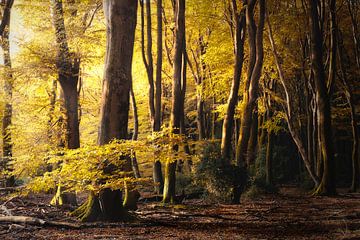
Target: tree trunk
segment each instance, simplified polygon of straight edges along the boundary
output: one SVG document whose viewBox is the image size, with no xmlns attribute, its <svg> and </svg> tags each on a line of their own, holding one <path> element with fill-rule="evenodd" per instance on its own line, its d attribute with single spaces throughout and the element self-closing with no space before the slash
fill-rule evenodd
<svg viewBox="0 0 360 240">
<path fill-rule="evenodd" d="M 339 59 L 341 74 L 342 82 L 344 87 L 344 91 L 346 99 L 350 108 L 350 113 L 352 133 L 353 140 L 352 153 L 352 182 L 350 190 L 351 192 L 355 192 L 358 190 L 360 182 L 359 155 L 359 137 L 358 122 L 356 117 L 356 113 L 354 95 L 351 89 L 351 87 L 348 81 L 348 76 L 346 71 L 345 62 L 349 62 L 343 44 L 341 36 L 338 42 Z"/>
<path fill-rule="evenodd" d="M 286 102 L 283 106 L 284 111 L 286 114 L 286 119 L 288 128 L 291 136 L 298 150 L 308 172 L 316 187 L 319 185 L 319 179 L 315 173 L 312 166 L 307 154 L 306 149 L 301 138 L 299 134 L 296 130 L 293 125 L 293 120 L 290 96 L 289 92 L 288 87 L 285 80 L 284 73 L 280 64 L 280 62 L 273 36 L 269 18 L 267 18 L 267 22 L 269 34 L 269 38 L 277 69 L 279 76 L 279 78 L 285 92 Z"/>
<path fill-rule="evenodd" d="M 182 108 L 184 107 L 183 100 L 183 77 L 184 59 L 185 51 L 184 53 L 185 43 L 185 0 L 176 0 L 176 11 L 175 15 L 176 19 L 175 38 L 174 68 L 174 75 L 172 87 L 172 94 L 173 92 L 172 101 L 171 118 L 171 122 L 170 122 L 173 133 L 178 134 L 180 133 L 180 130 L 183 112 Z M 176 161 L 172 160 L 166 162 L 165 171 L 165 178 L 163 198 L 163 203 L 173 202 L 175 195 L 175 185 L 176 177 L 175 173 L 176 169 Z M 176 145 L 172 147 L 174 151 L 178 151 L 179 146 Z"/>
<path fill-rule="evenodd" d="M 246 166 L 246 155 L 248 147 L 251 129 L 253 112 L 257 104 L 258 94 L 259 80 L 261 76 L 262 69 L 263 63 L 263 34 L 265 15 L 266 2 L 263 0 L 259 1 L 260 10 L 258 27 L 255 35 L 255 29 L 256 29 L 254 17 L 254 9 L 256 1 L 254 0 L 250 0 L 246 12 L 246 16 L 249 35 L 249 39 L 250 53 L 256 57 L 255 63 L 252 69 L 252 56 L 250 56 L 249 65 L 249 70 L 251 73 L 249 80 L 246 85 L 250 86 L 246 90 L 244 94 L 244 106 L 243 112 L 241 118 L 241 126 L 240 131 L 239 138 L 236 150 L 236 159 L 239 166 Z"/>
<path fill-rule="evenodd" d="M 250 135 L 248 148 L 247 151 L 247 159 L 246 159 L 248 170 L 254 164 L 257 156 L 258 138 L 258 110 L 256 109 L 253 114 L 253 118 L 252 116 L 253 121 L 252 123 Z"/>
<path fill-rule="evenodd" d="M 156 71 L 155 92 L 155 114 L 154 127 L 154 131 L 160 131 L 161 129 L 161 106 L 162 100 L 161 102 L 162 92 L 162 78 L 163 48 L 163 40 L 162 13 L 162 0 L 157 0 L 157 60 Z"/>
<path fill-rule="evenodd" d="M 138 2 L 131 0 L 104 0 L 103 4 L 105 14 L 107 29 L 107 42 L 103 86 L 102 95 L 98 144 L 103 145 L 108 143 L 114 139 L 127 139 L 128 131 L 129 97 L 132 80 L 131 73 L 137 14 L 137 8 Z M 97 195 L 91 194 L 88 199 L 74 214 L 81 217 L 82 221 L 94 221 L 100 218 L 113 221 L 122 220 L 128 220 L 129 216 L 122 204 L 122 194 L 121 190 L 104 189 Z M 126 162 L 123 171 L 131 171 L 130 159 L 127 157 L 121 160 Z M 128 206 L 133 204 L 127 201 Z M 137 198 L 131 198 L 134 202 Z M 129 199 L 127 195 L 124 199 Z"/>
<path fill-rule="evenodd" d="M 221 145 L 221 152 L 224 164 L 229 164 L 232 158 L 231 150 L 232 148 L 231 141 L 233 134 L 233 125 L 234 121 L 235 111 L 238 101 L 238 95 L 244 59 L 244 47 L 246 27 L 245 13 L 244 9 L 239 15 L 237 7 L 237 2 L 234 0 L 232 2 L 232 14 L 234 15 L 235 25 L 235 58 L 234 75 L 232 81 L 231 89 L 228 100 L 227 105 L 227 111 L 223 123 Z"/>
<path fill-rule="evenodd" d="M 353 4 L 356 3 L 350 0 L 347 0 L 347 3 L 350 17 L 351 21 L 353 38 L 354 48 L 355 58 L 357 65 L 358 68 L 360 68 L 360 47 L 358 23 L 354 14 L 353 9 Z"/>
<path fill-rule="evenodd" d="M 318 130 L 320 134 L 320 149 L 324 166 L 323 175 L 319 186 L 315 191 L 316 194 L 321 194 L 332 195 L 336 194 L 335 177 L 335 168 L 332 138 L 331 110 L 330 103 L 330 99 L 326 85 L 325 72 L 323 64 L 323 37 L 318 24 L 319 18 L 317 7 L 318 0 L 309 0 L 310 10 L 311 36 L 311 47 L 312 55 L 311 53 L 312 68 L 314 72 L 315 80 L 316 99 L 318 110 Z M 332 0 L 330 6 L 335 7 L 335 1 Z M 335 66 L 333 66 L 332 71 L 335 71 Z M 335 8 L 331 12 L 335 13 Z M 335 16 L 333 16 L 334 20 Z"/>
<path fill-rule="evenodd" d="M 12 103 L 13 85 L 12 66 L 10 52 L 10 40 L 9 42 L 10 26 L 11 11 L 13 4 L 14 0 L 7 0 L 5 5 L 1 23 L 0 28 L 0 33 L 2 42 L 1 45 L 3 51 L 4 67 L 4 102 L 5 104 L 3 113 L 2 126 L 2 138 L 3 142 L 2 151 L 2 165 L 3 170 L 11 172 L 13 170 L 11 164 L 13 152 L 12 151 L 13 146 L 12 141 L 11 127 L 12 121 L 12 112 L 13 114 Z M 8 173 L 5 177 L 5 187 L 13 187 L 15 184 L 15 177 Z"/>
<path fill-rule="evenodd" d="M 162 5 L 161 1 L 158 1 L 157 6 L 157 11 L 158 31 L 157 35 L 158 39 L 157 48 L 157 56 L 156 79 L 155 86 L 154 83 L 154 76 L 152 49 L 152 28 L 151 9 L 151 5 L 150 1 L 145 1 L 146 15 L 146 24 L 147 46 L 145 50 L 145 20 L 144 1 L 140 0 L 141 10 L 141 36 L 142 56 L 143 60 L 146 70 L 148 78 L 149 86 L 149 108 L 150 120 L 152 131 L 157 132 L 161 130 L 161 82 L 162 60 Z M 153 167 L 153 179 L 155 186 L 155 192 L 161 193 L 163 186 L 163 179 L 161 169 L 161 164 L 156 158 Z M 159 15 L 159 10 L 160 12 L 160 18 Z"/>
<path fill-rule="evenodd" d="M 133 89 L 133 87 L 131 84 L 130 95 L 132 106 L 134 122 L 134 128 L 132 138 L 133 141 L 137 141 L 138 137 L 138 132 L 139 132 L 138 128 L 139 124 L 138 119 L 138 113 L 136 101 L 135 96 Z M 135 151 L 132 151 L 131 156 L 131 164 L 132 168 L 135 178 L 141 178 L 140 170 L 139 169 Z"/>
<path fill-rule="evenodd" d="M 266 161 L 265 159 L 266 165 L 266 182 L 268 185 L 272 185 L 273 183 L 272 165 L 273 146 L 273 134 L 271 130 L 268 130 L 267 142 L 266 151 Z"/>
<path fill-rule="evenodd" d="M 148 78 L 149 86 L 149 111 L 151 126 L 152 129 L 154 129 L 155 117 L 155 103 L 154 80 L 154 71 L 152 51 L 152 30 L 151 9 L 151 5 L 150 1 L 145 1 L 146 17 L 146 24 L 147 22 L 146 28 L 147 46 L 145 50 L 145 17 L 144 4 L 144 0 L 140 0 L 141 12 L 141 37 L 142 55 Z"/>
<path fill-rule="evenodd" d="M 51 0 L 51 8 L 57 46 L 57 56 L 56 63 L 59 81 L 62 89 L 64 99 L 65 121 L 66 130 L 65 135 L 65 145 L 67 149 L 75 149 L 80 147 L 79 125 L 78 108 L 78 90 L 77 90 L 80 68 L 80 58 L 71 58 L 69 50 L 67 37 L 64 20 L 64 16 L 62 0 Z M 58 204 L 59 203 L 76 205 L 76 198 L 73 193 L 66 193 L 62 194 L 61 183 L 59 183 L 57 194 L 53 197 L 52 203 Z"/>
</svg>

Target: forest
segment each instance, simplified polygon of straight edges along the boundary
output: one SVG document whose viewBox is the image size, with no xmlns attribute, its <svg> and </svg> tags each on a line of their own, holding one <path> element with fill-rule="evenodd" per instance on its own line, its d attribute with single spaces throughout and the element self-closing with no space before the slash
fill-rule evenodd
<svg viewBox="0 0 360 240">
<path fill-rule="evenodd" d="M 360 239 L 360 122 L 360 1 L 355 0 L 49 0 L 0 0 L 0 239 Z"/>
</svg>

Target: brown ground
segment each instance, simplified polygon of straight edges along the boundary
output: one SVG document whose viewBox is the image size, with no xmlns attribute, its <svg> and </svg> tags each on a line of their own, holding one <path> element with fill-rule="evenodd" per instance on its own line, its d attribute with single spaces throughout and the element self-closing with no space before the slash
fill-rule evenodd
<svg viewBox="0 0 360 240">
<path fill-rule="evenodd" d="M 282 188 L 279 195 L 267 195 L 255 200 L 246 200 L 240 205 L 207 204 L 200 200 L 187 200 L 184 204 L 166 208 L 154 203 L 140 204 L 137 213 L 141 221 L 129 224 L 119 223 L 100 223 L 85 225 L 79 229 L 68 229 L 57 227 L 42 227 L 19 224 L 0 223 L 0 239 L 75 239 L 79 240 L 86 239 L 206 239 L 210 240 L 221 239 L 360 239 L 360 194 L 341 194 L 336 198 L 320 197 L 312 197 L 293 188 Z M 21 215 L 32 216 L 45 219 L 73 222 L 76 220 L 66 216 L 66 211 L 47 205 L 50 196 L 32 196 L 25 198 L 15 198 L 5 204 L 6 208 L 10 210 L 12 215 Z M 5 215 L 2 207 L 0 213 Z"/>
</svg>

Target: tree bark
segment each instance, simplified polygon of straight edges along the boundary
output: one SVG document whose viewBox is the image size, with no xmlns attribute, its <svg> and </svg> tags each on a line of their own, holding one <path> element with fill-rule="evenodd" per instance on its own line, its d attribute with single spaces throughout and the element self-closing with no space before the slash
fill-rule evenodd
<svg viewBox="0 0 360 240">
<path fill-rule="evenodd" d="M 134 128 L 132 138 L 133 141 L 137 141 L 138 137 L 138 135 L 139 129 L 138 131 L 139 126 L 138 115 L 138 111 L 135 96 L 133 89 L 133 87 L 131 84 L 130 95 L 132 108 L 133 112 L 134 124 Z M 132 168 L 135 178 L 141 178 L 140 170 L 139 169 L 137 160 L 136 153 L 135 151 L 132 151 L 131 156 L 131 164 Z"/>
<path fill-rule="evenodd" d="M 221 148 L 221 152 L 224 164 L 230 164 L 231 158 L 231 151 L 232 147 L 231 142 L 234 127 L 233 127 L 235 111 L 238 101 L 238 95 L 244 59 L 244 47 L 246 27 L 245 11 L 244 10 L 239 14 L 238 12 L 236 0 L 232 0 L 232 14 L 234 15 L 235 25 L 235 50 L 235 59 L 234 74 L 232 82 L 231 89 L 227 103 L 227 111 L 223 123 L 222 131 Z"/>
<path fill-rule="evenodd" d="M 315 80 L 316 99 L 318 110 L 318 130 L 320 134 L 320 140 L 319 138 L 320 147 L 324 168 L 322 178 L 320 184 L 315 191 L 316 194 L 321 194 L 332 195 L 336 194 L 335 177 L 335 168 L 332 138 L 331 110 L 330 103 L 330 99 L 326 84 L 325 72 L 323 64 L 323 37 L 318 24 L 319 18 L 317 7 L 318 0 L 309 0 L 308 3 L 310 7 L 311 41 L 311 54 L 312 68 L 314 72 Z M 332 0 L 331 7 L 335 7 L 335 1 Z M 335 8 L 330 10 L 334 14 Z M 331 71 L 335 71 L 335 65 Z M 333 16 L 334 20 L 335 16 Z"/>
<path fill-rule="evenodd" d="M 176 0 L 176 10 L 175 15 L 176 19 L 175 38 L 174 68 L 174 75 L 172 89 L 172 101 L 171 118 L 170 123 L 173 133 L 179 134 L 181 125 L 183 110 L 184 104 L 182 103 L 183 99 L 183 75 L 184 61 L 185 35 L 185 0 Z M 176 177 L 175 173 L 176 169 L 176 161 L 172 160 L 166 162 L 165 171 L 165 178 L 163 198 L 163 203 L 173 202 L 175 197 L 175 185 Z M 177 145 L 173 146 L 173 151 L 178 151 L 178 146 Z"/>
<path fill-rule="evenodd" d="M 149 86 L 149 111 L 151 126 L 152 129 L 154 129 L 155 119 L 155 100 L 154 77 L 154 71 L 152 51 L 152 30 L 151 9 L 151 5 L 149 1 L 140 0 L 141 12 L 141 36 L 142 56 L 143 60 L 146 70 L 148 78 Z M 147 45 L 145 49 L 145 10 L 146 9 L 146 29 Z M 144 10 L 144 3 L 146 8 Z"/>
<path fill-rule="evenodd" d="M 11 173 L 12 169 L 11 162 L 13 154 L 12 148 L 13 149 L 11 129 L 13 108 L 12 107 L 13 82 L 12 67 L 10 52 L 10 40 L 9 42 L 10 26 L 11 11 L 13 4 L 14 0 L 7 0 L 4 7 L 3 12 L 2 19 L 0 27 L 0 33 L 2 42 L 1 45 L 3 51 L 4 67 L 4 104 L 5 104 L 3 112 L 2 127 L 2 138 L 3 142 L 2 151 L 2 166 L 3 170 L 10 171 Z M 15 177 L 8 173 L 5 177 L 5 187 L 13 187 L 15 184 Z"/>
<path fill-rule="evenodd" d="M 155 114 L 154 127 L 154 131 L 160 131 L 161 129 L 161 108 L 162 98 L 161 100 L 162 94 L 162 78 L 163 50 L 163 39 L 162 12 L 162 0 L 157 0 L 157 60 L 156 71 L 155 92 Z"/>
<path fill-rule="evenodd" d="M 115 139 L 127 139 L 128 131 L 129 98 L 132 81 L 132 75 L 131 75 L 137 13 L 138 2 L 131 0 L 104 0 L 103 4 L 104 8 L 107 30 L 107 39 L 104 74 L 101 105 L 98 144 L 103 145 L 108 143 Z M 122 204 L 122 194 L 121 190 L 103 189 L 98 195 L 90 194 L 88 201 L 83 204 L 74 214 L 80 217 L 82 221 L 95 221 L 100 218 L 113 221 L 124 220 L 128 220 L 129 216 Z M 126 171 L 131 171 L 130 159 L 126 157 L 121 161 L 125 161 L 125 167 L 121 170 Z M 130 200 L 129 196 L 125 196 L 125 200 Z M 129 201 L 126 205 L 133 205 Z M 134 202 L 137 198 L 131 198 Z"/>
<path fill-rule="evenodd" d="M 80 67 L 80 58 L 72 58 L 69 51 L 68 43 L 64 21 L 64 17 L 62 0 L 50 0 L 54 27 L 57 46 L 57 60 L 56 64 L 58 71 L 59 81 L 64 94 L 64 99 L 66 122 L 66 147 L 69 149 L 75 149 L 80 147 L 79 132 L 78 109 L 78 94 L 77 89 Z"/>
<path fill-rule="evenodd" d="M 236 159 L 239 166 L 246 166 L 246 158 L 250 135 L 250 131 L 251 129 L 253 112 L 257 103 L 258 95 L 259 80 L 261 75 L 263 63 L 263 33 L 265 17 L 266 2 L 264 0 L 260 0 L 259 3 L 260 10 L 259 17 L 259 22 L 255 35 L 255 25 L 254 14 L 255 0 L 250 0 L 246 12 L 246 16 L 249 35 L 250 56 L 249 65 L 249 71 L 251 71 L 251 76 L 246 84 L 248 87 L 245 92 L 244 101 L 245 106 L 241 118 L 241 126 L 240 131 L 239 138 L 236 149 Z M 252 68 L 252 55 L 255 55 L 256 58 L 254 66 Z"/>
<path fill-rule="evenodd" d="M 269 38 L 277 69 L 279 76 L 280 81 L 285 93 L 286 102 L 285 106 L 283 105 L 284 112 L 286 113 L 286 119 L 288 128 L 291 136 L 294 142 L 297 147 L 299 153 L 304 162 L 306 169 L 308 172 L 315 185 L 318 186 L 320 181 L 318 177 L 314 171 L 311 163 L 302 140 L 299 134 L 296 130 L 293 125 L 293 119 L 291 103 L 288 87 L 286 84 L 284 73 L 281 66 L 279 57 L 274 40 L 269 18 L 267 18 L 267 22 L 269 34 Z"/>
<path fill-rule="evenodd" d="M 343 43 L 340 39 L 343 40 L 340 36 L 338 43 L 339 61 L 339 65 L 341 72 L 341 76 L 344 89 L 345 96 L 348 104 L 350 108 L 350 113 L 352 133 L 353 142 L 352 151 L 352 183 L 350 189 L 351 192 L 355 192 L 358 190 L 360 182 L 359 155 L 359 137 L 358 122 L 356 116 L 354 93 L 352 92 L 351 87 L 349 83 L 348 76 L 346 69 L 345 63 L 348 62 L 347 55 L 344 48 Z"/>
<path fill-rule="evenodd" d="M 145 16 L 144 1 L 140 0 L 141 10 L 141 36 L 142 56 L 143 60 L 146 70 L 148 78 L 149 86 L 149 108 L 150 120 L 152 131 L 157 132 L 161 130 L 161 95 L 162 91 L 161 88 L 162 56 L 162 1 L 157 1 L 157 21 L 158 29 L 157 36 L 158 40 L 157 45 L 157 59 L 156 74 L 155 85 L 154 82 L 154 72 L 152 50 L 152 28 L 151 9 L 151 5 L 150 1 L 145 1 L 146 15 L 146 19 L 147 27 L 146 25 L 147 46 L 145 50 Z M 161 167 L 161 163 L 156 158 L 153 167 L 153 181 L 155 185 L 155 190 L 158 194 L 162 193 L 163 185 L 163 179 Z"/>
</svg>

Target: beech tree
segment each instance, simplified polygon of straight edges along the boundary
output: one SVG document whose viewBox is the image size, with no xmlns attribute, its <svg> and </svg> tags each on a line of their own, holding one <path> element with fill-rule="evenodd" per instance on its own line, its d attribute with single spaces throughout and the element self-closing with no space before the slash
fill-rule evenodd
<svg viewBox="0 0 360 240">
<path fill-rule="evenodd" d="M 15 0 L 8 0 L 3 2 L 2 17 L 0 26 L 1 46 L 3 51 L 4 69 L 4 94 L 5 99 L 2 123 L 2 139 L 3 143 L 2 148 L 2 165 L 4 171 L 8 171 L 12 169 L 10 161 L 12 160 L 13 152 L 13 147 L 11 129 L 13 110 L 12 102 L 13 88 L 13 81 L 12 66 L 10 52 L 10 42 L 9 38 L 10 32 L 10 27 L 11 11 L 14 1 Z M 10 187 L 14 185 L 15 181 L 14 176 L 8 175 L 6 178 L 5 185 Z"/>
<path fill-rule="evenodd" d="M 334 157 L 332 137 L 330 96 L 328 92 L 323 61 L 323 45 L 322 47 L 323 37 L 318 23 L 319 21 L 319 14 L 317 8 L 317 1 L 309 1 L 310 11 L 309 10 L 311 27 L 311 62 L 314 73 L 316 97 L 318 119 L 319 142 L 319 146 L 323 163 L 323 172 L 320 184 L 315 192 L 319 194 L 326 194 L 331 195 L 336 193 L 334 174 L 335 167 L 334 162 Z M 334 13 L 335 1 L 332 1 L 332 18 L 335 18 Z M 330 71 L 335 71 L 335 69 L 331 69 Z M 336 62 L 336 56 L 334 60 Z"/>
<path fill-rule="evenodd" d="M 237 105 L 238 101 L 238 97 L 242 70 L 244 58 L 244 48 L 246 27 L 245 10 L 241 10 L 240 14 L 238 11 L 237 1 L 233 0 L 231 6 L 233 19 L 230 19 L 231 23 L 231 27 L 235 27 L 234 44 L 235 63 L 234 70 L 234 76 L 232 82 L 231 91 L 229 95 L 227 106 L 227 111 L 224 120 L 223 125 L 221 147 L 222 155 L 223 159 L 227 162 L 231 159 L 231 142 L 233 130 L 233 125 L 235 118 L 235 109 Z"/>
<path fill-rule="evenodd" d="M 98 139 L 98 144 L 102 145 L 106 144 L 115 139 L 127 139 L 128 133 L 128 120 L 129 112 L 130 92 L 132 81 L 132 73 L 131 75 L 133 53 L 138 3 L 132 0 L 104 0 L 103 5 L 105 14 L 107 31 L 107 44 L 105 60 L 105 66 L 102 93 L 99 134 Z M 129 217 L 125 209 L 122 204 L 122 190 L 103 189 L 97 194 L 91 193 L 88 200 L 77 210 L 73 213 L 85 221 L 94 221 L 100 218 L 115 220 L 125 219 Z M 131 166 L 129 158 L 127 158 L 121 160 L 126 162 L 123 170 L 131 171 Z M 104 171 L 115 171 L 114 166 L 109 165 Z"/>
<path fill-rule="evenodd" d="M 265 7 L 266 2 L 262 0 L 259 3 L 259 21 L 258 26 L 255 25 L 254 14 L 254 9 L 257 2 L 250 0 L 246 12 L 247 26 L 249 38 L 250 53 L 249 60 L 246 88 L 243 101 L 244 107 L 241 118 L 241 124 L 238 143 L 237 142 L 236 155 L 237 165 L 246 165 L 246 157 L 249 141 L 252 123 L 253 112 L 257 104 L 259 81 L 261 75 L 263 63 L 263 34 L 265 18 Z"/>
<path fill-rule="evenodd" d="M 172 90 L 172 104 L 170 125 L 173 133 L 180 134 L 181 124 L 183 111 L 184 105 L 183 100 L 184 102 L 183 93 L 184 89 L 183 80 L 183 74 L 185 54 L 185 0 L 176 0 L 176 12 L 175 17 L 176 17 L 175 40 L 175 45 L 174 62 L 173 60 L 174 68 L 174 72 Z M 177 162 L 171 160 L 166 162 L 165 169 L 165 178 L 164 185 L 163 202 L 167 203 L 174 201 L 175 193 L 176 169 Z M 175 145 L 173 147 L 173 151 L 178 151 L 179 146 Z"/>
</svg>

